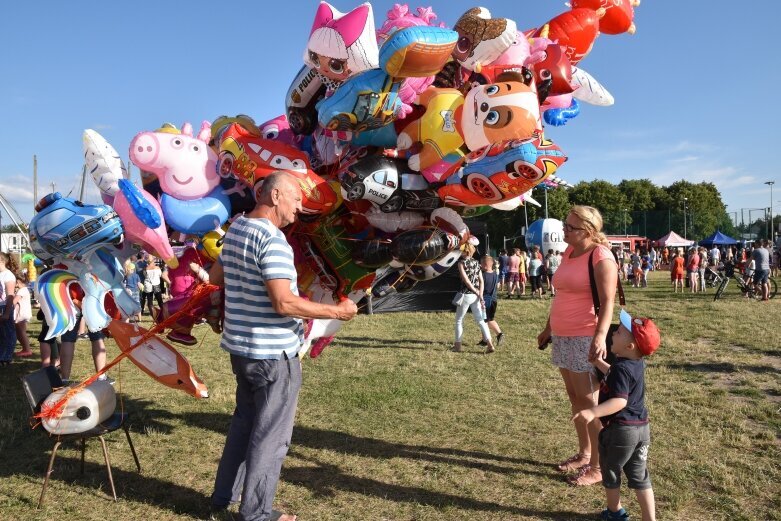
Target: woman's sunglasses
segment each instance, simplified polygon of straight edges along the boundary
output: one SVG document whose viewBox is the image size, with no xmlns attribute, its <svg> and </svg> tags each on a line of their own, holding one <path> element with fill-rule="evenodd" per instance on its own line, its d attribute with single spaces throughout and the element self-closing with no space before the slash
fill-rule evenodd
<svg viewBox="0 0 781 521">
<path fill-rule="evenodd" d="M 563 222 L 563 230 L 568 232 L 573 231 L 583 231 L 586 229 L 572 226 L 565 222 L 564 224 Z"/>
</svg>

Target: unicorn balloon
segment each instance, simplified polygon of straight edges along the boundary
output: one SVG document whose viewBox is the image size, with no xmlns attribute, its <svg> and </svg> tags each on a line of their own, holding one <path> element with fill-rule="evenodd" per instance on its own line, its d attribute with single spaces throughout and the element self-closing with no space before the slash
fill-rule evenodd
<svg viewBox="0 0 781 521">
<path fill-rule="evenodd" d="M 105 245 L 89 252 L 78 260 L 72 259 L 65 260 L 67 270 L 55 269 L 44 272 L 38 279 L 34 287 L 35 294 L 49 327 L 47 340 L 60 335 L 76 326 L 79 308 L 74 301 L 70 286 L 77 283 L 84 292 L 80 307 L 88 329 L 92 331 L 98 331 L 108 326 L 111 320 L 104 307 L 106 295 L 111 293 L 118 308 L 124 316 L 134 315 L 140 311 L 140 304 L 123 288 L 123 274 L 121 261 L 127 254 L 109 245 Z"/>
<path fill-rule="evenodd" d="M 130 242 L 138 244 L 155 253 L 172 267 L 176 267 L 176 258 L 172 250 L 167 233 L 165 220 L 159 203 L 145 190 L 136 188 L 128 179 L 128 173 L 123 162 L 114 148 L 96 131 L 87 128 L 83 135 L 83 144 L 85 160 L 85 166 L 101 192 L 101 196 L 104 202 L 112 206 L 122 221 L 126 237 Z"/>
<path fill-rule="evenodd" d="M 104 203 L 111 204 L 118 189 L 118 180 L 128 178 L 128 173 L 124 163 L 115 149 L 97 132 L 91 129 L 86 129 L 83 134 L 83 147 L 86 169 L 99 189 Z"/>
</svg>

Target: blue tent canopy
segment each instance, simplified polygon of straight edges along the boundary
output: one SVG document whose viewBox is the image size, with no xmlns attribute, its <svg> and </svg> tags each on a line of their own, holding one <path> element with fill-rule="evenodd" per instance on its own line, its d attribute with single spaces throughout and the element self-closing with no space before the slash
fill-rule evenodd
<svg viewBox="0 0 781 521">
<path fill-rule="evenodd" d="M 701 246 L 710 247 L 714 246 L 731 245 L 737 244 L 736 240 L 717 231 L 712 235 L 698 243 Z"/>
</svg>

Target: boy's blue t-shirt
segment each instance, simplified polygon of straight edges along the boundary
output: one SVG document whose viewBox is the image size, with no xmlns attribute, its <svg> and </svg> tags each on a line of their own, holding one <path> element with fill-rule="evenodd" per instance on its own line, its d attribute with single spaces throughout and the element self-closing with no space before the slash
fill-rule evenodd
<svg viewBox="0 0 781 521">
<path fill-rule="evenodd" d="M 500 255 L 498 258 L 499 267 L 499 271 L 502 272 L 506 272 L 508 268 L 508 266 L 509 256 L 505 255 Z"/>
<path fill-rule="evenodd" d="M 645 386 L 644 381 L 644 361 L 621 358 L 617 358 L 615 362 L 610 368 L 600 387 L 599 400 L 600 404 L 612 398 L 623 398 L 627 399 L 627 405 L 620 411 L 612 415 L 602 417 L 601 420 L 604 426 L 614 423 L 625 425 L 643 425 L 648 423 L 648 412 L 644 403 Z"/>
</svg>

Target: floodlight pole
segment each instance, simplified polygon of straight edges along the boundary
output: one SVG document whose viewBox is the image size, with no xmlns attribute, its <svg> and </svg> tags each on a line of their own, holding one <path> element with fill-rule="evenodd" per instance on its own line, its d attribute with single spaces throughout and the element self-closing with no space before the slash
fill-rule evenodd
<svg viewBox="0 0 781 521">
<path fill-rule="evenodd" d="M 770 195 L 771 197 L 770 204 L 771 202 L 770 209 L 769 230 L 768 237 L 771 242 L 773 239 L 773 186 L 776 181 L 768 181 L 763 184 L 770 185 Z"/>
</svg>

